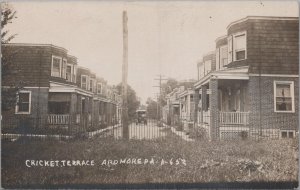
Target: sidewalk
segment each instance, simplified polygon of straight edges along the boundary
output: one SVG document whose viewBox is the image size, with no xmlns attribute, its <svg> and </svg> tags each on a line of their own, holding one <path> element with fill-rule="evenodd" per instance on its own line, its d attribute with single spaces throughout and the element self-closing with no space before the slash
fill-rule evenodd
<svg viewBox="0 0 300 190">
<path fill-rule="evenodd" d="M 165 128 L 166 127 L 170 127 L 172 132 L 176 134 L 176 135 L 180 137 L 184 140 L 190 142 L 194 142 L 195 140 L 189 137 L 190 136 L 185 133 L 187 132 L 182 131 L 178 131 L 174 128 L 176 127 L 165 125 L 167 124 L 163 124 Z"/>
</svg>

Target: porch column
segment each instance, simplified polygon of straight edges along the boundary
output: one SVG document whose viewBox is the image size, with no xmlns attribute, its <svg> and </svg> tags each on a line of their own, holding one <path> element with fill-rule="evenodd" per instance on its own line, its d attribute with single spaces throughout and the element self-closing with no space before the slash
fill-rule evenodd
<svg viewBox="0 0 300 190">
<path fill-rule="evenodd" d="M 194 109 L 194 123 L 197 124 L 198 122 L 198 111 L 199 97 L 199 89 L 195 89 L 194 100 L 195 104 Z"/>
<path fill-rule="evenodd" d="M 209 87 L 211 91 L 209 102 L 210 104 L 210 136 L 211 140 L 215 140 L 218 139 L 219 118 L 218 103 L 218 80 L 213 78 L 212 78 L 209 83 Z"/>
<path fill-rule="evenodd" d="M 78 102 L 77 98 L 77 94 L 75 93 L 71 93 L 70 108 L 70 113 L 69 111 L 70 115 L 75 116 L 76 116 L 77 108 L 77 100 Z"/>
</svg>

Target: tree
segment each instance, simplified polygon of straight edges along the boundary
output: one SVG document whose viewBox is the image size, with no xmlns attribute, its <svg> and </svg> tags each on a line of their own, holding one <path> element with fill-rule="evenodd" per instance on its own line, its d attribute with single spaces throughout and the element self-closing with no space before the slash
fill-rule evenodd
<svg viewBox="0 0 300 190">
<path fill-rule="evenodd" d="M 16 12 L 10 4 L 6 3 L 1 3 L 1 29 L 2 27 L 1 36 L 1 42 L 2 44 L 7 43 L 13 39 L 17 34 L 15 34 L 9 35 L 9 30 L 6 29 L 7 25 L 12 22 L 13 19 L 17 18 L 16 16 Z"/>
<path fill-rule="evenodd" d="M 129 84 L 128 86 L 127 84 L 127 93 L 128 109 L 128 115 L 129 119 L 133 119 L 135 116 L 136 111 L 138 108 L 140 104 L 140 100 L 139 102 L 137 95 L 136 97 L 136 93 Z M 116 88 L 119 94 L 121 94 L 122 90 L 122 83 L 121 83 L 117 85 Z"/>
<path fill-rule="evenodd" d="M 178 87 L 179 83 L 178 81 L 172 78 L 170 78 L 164 83 L 162 83 L 161 88 L 161 95 L 159 99 L 160 99 L 160 103 L 162 106 L 166 105 L 166 95 L 170 93 L 177 87 Z"/>
<path fill-rule="evenodd" d="M 1 3 L 1 29 L 2 27 L 1 34 L 1 44 L 3 44 L 7 43 L 13 39 L 16 35 L 17 34 L 14 34 L 10 35 L 8 29 L 6 29 L 8 24 L 12 23 L 12 20 L 16 18 L 16 12 L 10 4 L 6 3 Z M 24 85 L 22 81 L 17 81 L 16 84 L 4 87 L 2 85 L 1 107 L 2 111 L 7 111 L 15 107 L 16 102 L 16 94 L 19 90 L 23 88 Z M 17 52 L 9 48 L 1 48 L 2 50 L 1 62 L 2 72 L 2 79 L 9 75 L 13 74 L 18 71 L 16 64 L 15 67 L 11 67 L 13 62 L 12 60 L 14 56 L 15 56 Z"/>
<path fill-rule="evenodd" d="M 157 102 L 153 100 L 150 98 L 148 98 L 146 102 L 147 106 L 146 108 L 147 112 L 147 117 L 153 119 L 157 119 L 158 113 L 157 115 L 158 111 L 158 106 Z"/>
</svg>

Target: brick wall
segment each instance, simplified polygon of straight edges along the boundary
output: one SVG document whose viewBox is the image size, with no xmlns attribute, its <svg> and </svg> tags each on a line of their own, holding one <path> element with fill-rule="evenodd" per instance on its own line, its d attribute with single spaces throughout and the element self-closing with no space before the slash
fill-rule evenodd
<svg viewBox="0 0 300 190">
<path fill-rule="evenodd" d="M 299 101 L 299 87 L 298 78 L 276 77 L 266 77 L 250 76 L 249 83 L 249 87 L 248 91 L 249 95 L 250 122 L 250 127 L 255 128 L 260 128 L 260 126 L 263 128 L 292 129 L 298 129 L 298 119 L 299 107 L 298 109 Z M 274 111 L 274 80 L 279 81 L 294 81 L 295 113 L 278 113 Z M 259 89 L 259 83 L 261 84 Z M 260 77 L 260 82 L 258 81 Z"/>
<path fill-rule="evenodd" d="M 212 140 L 217 139 L 218 135 L 219 121 L 218 123 L 219 118 L 218 103 L 218 80 L 216 79 L 211 79 L 209 83 L 209 88 L 211 91 L 209 102 L 210 102 L 210 133 L 211 137 L 210 137 Z"/>
</svg>

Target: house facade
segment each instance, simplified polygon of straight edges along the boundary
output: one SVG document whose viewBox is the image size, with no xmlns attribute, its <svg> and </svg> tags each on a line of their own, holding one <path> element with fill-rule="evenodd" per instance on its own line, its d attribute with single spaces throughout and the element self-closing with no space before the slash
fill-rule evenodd
<svg viewBox="0 0 300 190">
<path fill-rule="evenodd" d="M 12 88 L 22 81 L 22 89 L 18 91 L 16 101 L 15 109 L 6 110 L 2 112 L 4 124 L 6 124 L 5 120 L 9 120 L 22 121 L 13 123 L 3 127 L 20 128 L 33 128 L 37 129 L 45 126 L 50 129 L 56 129 L 68 131 L 68 135 L 84 131 L 88 131 L 114 124 L 119 121 L 121 100 L 119 95 L 113 90 L 108 94 L 107 88 L 109 88 L 106 82 L 88 69 L 79 66 L 76 57 L 69 55 L 66 49 L 48 44 L 3 44 L 2 47 L 3 56 L 9 57 L 10 63 L 6 70 L 17 71 L 14 75 L 7 75 L 2 78 L 2 88 Z M 24 123 L 27 126 L 17 126 Z"/>
<path fill-rule="evenodd" d="M 294 137 L 298 131 L 298 104 L 299 58 L 298 54 L 299 50 L 299 25 L 298 18 L 282 17 L 246 17 L 246 18 L 233 22 L 227 27 L 227 35 L 220 37 L 216 40 L 215 61 L 211 66 L 206 67 L 204 61 L 198 64 L 198 81 L 194 84 L 196 105 L 195 108 L 195 116 L 197 125 L 206 129 L 210 139 L 215 139 L 219 138 L 223 139 L 239 137 L 261 138 L 279 138 Z M 206 68 L 211 69 L 209 73 Z"/>
</svg>

